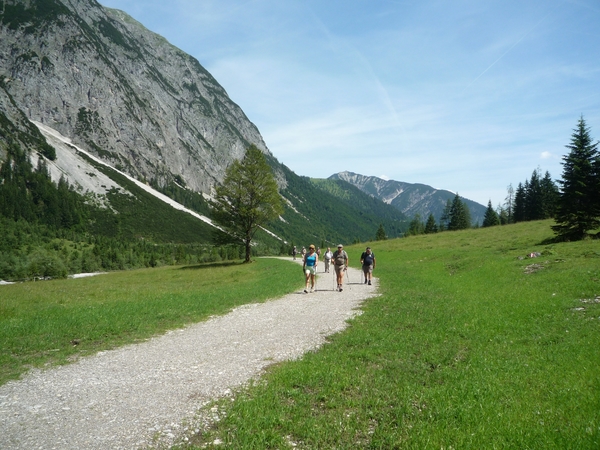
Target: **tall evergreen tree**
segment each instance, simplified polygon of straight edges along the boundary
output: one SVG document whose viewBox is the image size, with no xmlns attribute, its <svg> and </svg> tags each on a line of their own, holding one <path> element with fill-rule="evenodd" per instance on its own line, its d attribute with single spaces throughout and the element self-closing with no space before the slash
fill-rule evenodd
<svg viewBox="0 0 600 450">
<path fill-rule="evenodd" d="M 448 225 L 448 230 L 452 231 L 466 229 L 471 227 L 471 218 L 470 213 L 467 206 L 461 199 L 458 193 L 457 193 L 454 198 L 451 205 L 449 222 Z"/>
<path fill-rule="evenodd" d="M 439 230 L 439 231 L 443 231 L 448 230 L 448 226 L 450 221 L 452 205 L 452 201 L 451 199 L 447 199 L 446 204 L 442 213 L 440 217 Z"/>
<path fill-rule="evenodd" d="M 526 205 L 525 188 L 522 183 L 519 183 L 515 192 L 514 201 L 514 205 L 513 220 L 516 224 L 516 222 L 521 222 L 526 220 Z"/>
<path fill-rule="evenodd" d="M 234 237 L 243 241 L 245 248 L 245 262 L 249 262 L 251 258 L 251 245 L 255 235 L 259 228 L 282 213 L 283 209 L 281 199 L 275 179 L 264 155 L 255 145 L 250 145 L 241 161 L 235 161 L 228 167 L 222 184 L 216 187 L 216 196 L 212 205 L 214 209 L 213 218 Z"/>
<path fill-rule="evenodd" d="M 411 221 L 409 225 L 409 230 L 408 228 L 407 234 L 412 235 L 416 235 L 423 234 L 425 230 L 425 224 L 422 222 L 421 217 L 419 213 L 417 213 Z"/>
<path fill-rule="evenodd" d="M 387 239 L 387 237 L 383 224 L 380 224 L 377 231 L 376 232 L 375 239 L 376 241 L 385 240 Z"/>
<path fill-rule="evenodd" d="M 571 143 L 567 147 L 570 151 L 568 155 L 563 157 L 563 170 L 562 179 L 558 182 L 561 188 L 559 201 L 555 219 L 557 224 L 552 227 L 559 238 L 570 240 L 579 240 L 585 237 L 590 231 L 597 229 L 600 225 L 600 210 L 599 189 L 600 185 L 598 169 L 598 142 L 593 143 L 589 130 L 582 116 L 572 134 Z"/>
<path fill-rule="evenodd" d="M 545 174 L 540 183 L 542 193 L 543 215 L 543 219 L 551 218 L 555 216 L 556 210 L 558 204 L 559 198 L 559 191 L 558 187 L 551 177 L 549 172 L 547 170 Z"/>
<path fill-rule="evenodd" d="M 497 212 L 493 209 L 492 204 L 490 199 L 485 213 L 484 218 L 482 225 L 484 227 L 488 227 L 493 226 L 500 225 L 500 220 Z"/>
<path fill-rule="evenodd" d="M 526 184 L 527 188 L 525 194 L 526 220 L 540 220 L 544 218 L 543 197 L 539 173 L 539 169 L 533 171 L 531 178 Z"/>
<path fill-rule="evenodd" d="M 430 234 L 437 233 L 438 231 L 437 225 L 434 217 L 432 213 L 430 213 L 426 222 L 424 232 L 426 234 Z"/>
</svg>

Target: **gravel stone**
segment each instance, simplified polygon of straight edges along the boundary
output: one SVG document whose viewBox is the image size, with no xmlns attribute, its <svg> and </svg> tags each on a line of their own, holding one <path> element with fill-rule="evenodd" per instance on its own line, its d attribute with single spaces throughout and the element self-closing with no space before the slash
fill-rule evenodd
<svg viewBox="0 0 600 450">
<path fill-rule="evenodd" d="M 275 300 L 238 307 L 227 314 L 155 337 L 147 341 L 83 358 L 72 364 L 45 370 L 32 370 L 20 379 L 0 386 L 0 449 L 130 449 L 168 446 L 185 437 L 189 423 L 197 423 L 200 409 L 210 402 L 227 395 L 252 379 L 258 379 L 265 368 L 274 363 L 298 358 L 323 344 L 326 337 L 344 329 L 348 320 L 359 314 L 362 301 L 376 295 L 378 280 L 374 278 L 374 286 L 362 285 L 360 270 L 348 268 L 350 284 L 345 284 L 343 292 L 333 291 L 334 273 L 318 273 L 316 293 L 303 294 L 302 289 Z M 202 420 L 205 425 L 219 418 L 215 411 L 205 411 Z"/>
</svg>

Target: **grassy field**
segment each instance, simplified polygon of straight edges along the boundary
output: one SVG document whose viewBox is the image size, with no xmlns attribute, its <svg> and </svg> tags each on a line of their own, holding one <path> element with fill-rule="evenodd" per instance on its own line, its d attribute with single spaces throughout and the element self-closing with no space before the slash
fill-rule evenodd
<svg viewBox="0 0 600 450">
<path fill-rule="evenodd" d="M 223 263 L 178 267 L 169 266 L 160 268 L 117 272 L 86 278 L 21 283 L 12 285 L 0 286 L 0 384 L 18 377 L 30 368 L 67 363 L 83 355 L 146 339 L 163 332 L 205 319 L 212 315 L 225 313 L 235 306 L 281 296 L 303 285 L 298 265 L 270 259 L 260 259 L 253 264 Z"/>
<path fill-rule="evenodd" d="M 372 243 L 377 259 L 376 274 L 380 279 L 382 295 L 365 303 L 364 314 L 355 319 L 346 331 L 333 337 L 325 347 L 298 360 L 273 367 L 261 382 L 238 393 L 234 401 L 220 401 L 221 420 L 209 431 L 195 436 L 182 448 L 309 449 L 489 449 L 600 449 L 600 241 L 544 244 L 552 235 L 549 221 L 447 233 Z M 355 264 L 363 245 L 347 248 Z M 527 258 L 532 251 L 542 253 L 538 258 Z"/>
</svg>

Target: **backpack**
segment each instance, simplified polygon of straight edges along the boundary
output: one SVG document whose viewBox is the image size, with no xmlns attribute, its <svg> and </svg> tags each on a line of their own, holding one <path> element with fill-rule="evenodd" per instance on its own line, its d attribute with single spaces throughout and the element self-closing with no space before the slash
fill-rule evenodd
<svg viewBox="0 0 600 450">
<path fill-rule="evenodd" d="M 340 251 L 342 252 L 338 251 L 334 254 L 334 264 L 339 266 L 345 264 L 347 259 L 347 255 L 345 251 L 344 250 Z"/>
<path fill-rule="evenodd" d="M 363 253 L 361 256 L 361 260 L 363 260 L 363 265 L 373 265 L 374 259 L 375 258 L 374 253 L 368 254 L 367 252 L 363 252 Z"/>
</svg>

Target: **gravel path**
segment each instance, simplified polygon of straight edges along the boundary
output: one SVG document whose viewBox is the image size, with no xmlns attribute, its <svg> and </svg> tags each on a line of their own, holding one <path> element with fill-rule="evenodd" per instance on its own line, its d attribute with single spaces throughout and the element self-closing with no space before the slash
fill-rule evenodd
<svg viewBox="0 0 600 450">
<path fill-rule="evenodd" d="M 360 312 L 358 308 L 363 300 L 376 295 L 377 279 L 372 287 L 361 284 L 361 271 L 349 268 L 349 281 L 342 293 L 333 291 L 333 273 L 319 273 L 316 293 L 305 294 L 300 290 L 276 300 L 242 306 L 225 315 L 156 337 L 144 343 L 132 345 L 84 358 L 73 364 L 42 371 L 36 369 L 19 380 L 0 386 L 0 449 L 132 449 L 171 444 L 188 432 L 185 423 L 196 416 L 200 408 L 212 400 L 230 394 L 231 390 L 259 376 L 266 367 L 276 362 L 294 359 L 324 343 L 325 337 L 344 329 L 348 320 Z"/>
</svg>

